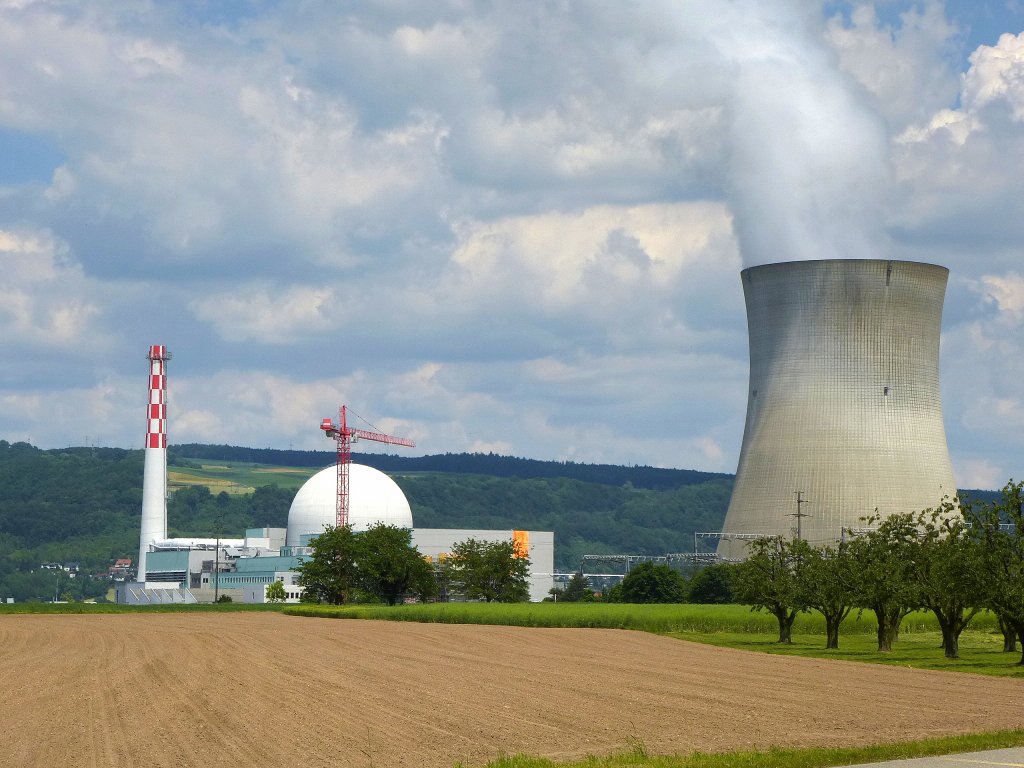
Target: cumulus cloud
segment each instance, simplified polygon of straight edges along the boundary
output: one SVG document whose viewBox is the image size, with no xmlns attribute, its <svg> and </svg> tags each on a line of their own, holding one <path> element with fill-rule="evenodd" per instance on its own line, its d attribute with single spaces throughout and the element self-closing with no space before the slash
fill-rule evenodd
<svg viewBox="0 0 1024 768">
<path fill-rule="evenodd" d="M 272 344 L 284 344 L 304 336 L 331 328 L 337 313 L 331 308 L 336 299 L 332 290 L 313 286 L 290 286 L 280 291 L 264 285 L 254 286 L 242 286 L 224 293 L 215 293 L 193 300 L 190 305 L 197 318 L 214 326 L 224 339 L 238 342 L 253 341 Z"/>
<path fill-rule="evenodd" d="M 1004 275 L 982 275 L 980 282 L 980 288 L 987 300 L 994 302 L 1001 312 L 1005 313 L 1014 321 L 1019 322 L 1024 316 L 1024 276 L 1015 272 Z"/>
<path fill-rule="evenodd" d="M 944 339 L 944 396 L 955 457 L 1003 469 L 978 447 L 987 441 L 1018 458 L 1024 448 L 971 408 L 982 401 L 990 411 L 1019 400 L 1020 246 L 1024 236 L 1024 184 L 1011 159 L 1024 153 L 1021 30 L 970 51 L 965 30 L 939 1 L 812 3 L 779 0 L 558 4 L 476 3 L 305 4 L 301 15 L 272 4 L 214 12 L 197 5 L 103 3 L 80 7 L 40 0 L 0 3 L 0 128 L 43 140 L 61 159 L 25 183 L 0 182 L 0 239 L 5 424 L 26 434 L 38 392 L 76 403 L 92 434 L 119 426 L 124 444 L 136 443 L 133 398 L 139 397 L 139 349 L 152 342 L 174 348 L 172 439 L 317 447 L 309 425 L 342 403 L 365 403 L 386 431 L 410 435 L 429 451 L 486 448 L 541 457 L 734 469 L 745 404 L 746 343 L 739 271 L 743 264 L 809 258 L 877 256 L 937 261 L 953 268 Z M 60 384 L 75 353 L 76 390 Z"/>
<path fill-rule="evenodd" d="M 901 128 L 928 118 L 935 112 L 943 110 L 957 95 L 959 74 L 952 65 L 952 52 L 961 32 L 945 15 L 943 3 L 932 0 L 910 7 L 900 14 L 898 25 L 881 20 L 874 3 L 854 3 L 847 19 L 837 13 L 827 21 L 825 38 L 838 54 L 840 68 L 854 78 L 870 94 L 872 107 L 888 121 L 891 130 L 898 132 Z"/>
<path fill-rule="evenodd" d="M 66 248 L 47 233 L 23 233 L 0 230 L 0 272 L 3 276 L 0 286 L 0 335 L 4 339 L 3 346 L 37 346 L 66 349 L 84 344 L 93 330 L 92 321 L 100 312 L 99 307 L 92 302 L 84 285 L 81 268 L 67 257 Z"/>
</svg>

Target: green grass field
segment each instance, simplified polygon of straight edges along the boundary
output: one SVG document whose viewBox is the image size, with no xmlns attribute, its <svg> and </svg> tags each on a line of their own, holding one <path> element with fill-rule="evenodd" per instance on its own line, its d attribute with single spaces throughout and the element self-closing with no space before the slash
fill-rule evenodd
<svg viewBox="0 0 1024 768">
<path fill-rule="evenodd" d="M 777 644 L 777 620 L 763 612 L 753 612 L 743 606 L 519 603 L 515 604 L 451 603 L 389 607 L 380 605 L 327 606 L 310 605 L 286 606 L 285 614 L 329 618 L 452 623 L 493 624 L 532 627 L 559 627 L 633 629 L 667 635 L 680 639 L 752 651 L 1018 677 L 1024 678 L 1024 668 L 1017 665 L 1021 655 L 1002 652 L 1002 637 L 997 631 L 994 615 L 980 614 L 961 638 L 960 660 L 945 660 L 940 644 L 941 635 L 933 614 L 916 611 L 904 620 L 899 641 L 891 654 L 877 653 L 874 616 L 867 612 L 858 618 L 855 612 L 844 622 L 840 634 L 840 650 L 825 651 L 824 620 L 818 613 L 801 614 L 796 621 L 792 645 Z"/>
<path fill-rule="evenodd" d="M 1024 746 L 1024 731 L 1016 730 L 991 733 L 949 737 L 902 743 L 849 748 L 775 749 L 762 752 L 700 753 L 660 756 L 648 755 L 642 744 L 636 743 L 630 751 L 604 757 L 589 757 L 578 761 L 560 762 L 520 755 L 504 758 L 488 763 L 486 768 L 623 768 L 627 766 L 639 766 L 643 768 L 826 768 L 892 760 Z"/>
<path fill-rule="evenodd" d="M 200 468 L 173 466 L 168 466 L 168 481 L 171 490 L 191 485 L 206 485 L 214 495 L 222 491 L 234 494 L 244 494 L 251 493 L 258 487 L 274 484 L 281 488 L 296 489 L 320 469 L 287 467 L 233 462 L 229 463 L 203 463 Z"/>
</svg>

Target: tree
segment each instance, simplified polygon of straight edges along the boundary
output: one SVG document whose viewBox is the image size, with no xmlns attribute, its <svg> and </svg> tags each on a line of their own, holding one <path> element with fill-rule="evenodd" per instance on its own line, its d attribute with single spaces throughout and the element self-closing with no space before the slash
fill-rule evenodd
<svg viewBox="0 0 1024 768">
<path fill-rule="evenodd" d="M 622 603 L 682 603 L 686 601 L 687 591 L 685 579 L 676 571 L 665 564 L 655 564 L 649 561 L 637 565 L 628 572 L 621 582 Z"/>
<path fill-rule="evenodd" d="M 299 577 L 298 582 L 304 588 L 309 600 L 338 605 L 350 601 L 353 591 L 357 585 L 357 565 L 358 545 L 350 524 L 338 527 L 327 526 L 324 533 L 310 539 L 309 544 L 313 553 L 298 566 Z"/>
<path fill-rule="evenodd" d="M 817 610 L 823 615 L 826 625 L 826 649 L 837 649 L 839 645 L 839 631 L 841 623 L 850 613 L 854 604 L 855 593 L 854 565 L 847 546 L 841 543 L 838 547 L 812 548 L 803 541 L 794 544 L 799 548 L 796 556 L 801 559 L 800 575 L 806 605 Z"/>
<path fill-rule="evenodd" d="M 736 596 L 742 602 L 752 606 L 752 610 L 765 609 L 775 616 L 779 625 L 779 643 L 791 644 L 792 626 L 798 613 L 807 609 L 804 591 L 797 573 L 799 562 L 795 555 L 793 542 L 788 542 L 779 537 L 762 537 L 751 542 L 748 549 L 748 557 L 735 568 L 733 584 Z"/>
<path fill-rule="evenodd" d="M 283 602 L 288 598 L 282 581 L 276 580 L 266 586 L 265 595 L 266 601 L 272 603 Z"/>
<path fill-rule="evenodd" d="M 892 514 L 884 519 L 876 514 L 864 520 L 868 526 L 878 525 L 865 534 L 854 538 L 849 544 L 850 554 L 857 566 L 855 588 L 857 605 L 872 610 L 876 616 L 878 651 L 889 652 L 897 639 L 901 622 L 908 613 L 922 604 L 921 591 L 909 572 L 917 535 L 916 521 L 914 513 Z"/>
<path fill-rule="evenodd" d="M 590 585 L 589 579 L 580 572 L 574 572 L 564 589 L 553 588 L 550 592 L 557 602 L 594 602 L 595 598 L 594 591 Z"/>
<path fill-rule="evenodd" d="M 436 593 L 437 587 L 430 564 L 423 558 L 416 547 L 411 544 L 411 529 L 379 523 L 356 535 L 358 541 L 357 576 L 360 586 L 389 605 L 394 605 L 410 591 L 415 591 L 422 596 Z"/>
<path fill-rule="evenodd" d="M 726 563 L 718 563 L 701 569 L 690 579 L 688 594 L 689 603 L 706 604 L 727 604 L 733 602 L 734 597 L 731 579 L 731 573 L 734 566 Z"/>
<path fill-rule="evenodd" d="M 945 658 L 959 658 L 958 645 L 960 635 L 985 603 L 987 581 L 982 566 L 982 552 L 971 525 L 967 522 L 953 502 L 945 499 L 937 509 L 920 512 L 915 519 L 918 535 L 912 546 L 912 553 L 908 571 L 920 591 L 922 604 L 934 613 L 942 631 Z"/>
<path fill-rule="evenodd" d="M 1000 500 L 984 506 L 972 515 L 981 543 L 983 570 L 987 577 L 987 602 L 997 615 L 1001 623 L 1008 627 L 1016 637 L 1024 640 L 1024 482 L 1015 482 L 1011 479 L 1003 488 Z M 1004 648 L 1009 643 L 1004 629 Z M 1024 666 L 1024 651 L 1019 664 Z"/>
<path fill-rule="evenodd" d="M 529 598 L 529 558 L 518 557 L 512 541 L 489 542 L 470 539 L 454 544 L 450 562 L 452 584 L 461 590 L 467 598 L 501 602 L 520 602 Z"/>
</svg>

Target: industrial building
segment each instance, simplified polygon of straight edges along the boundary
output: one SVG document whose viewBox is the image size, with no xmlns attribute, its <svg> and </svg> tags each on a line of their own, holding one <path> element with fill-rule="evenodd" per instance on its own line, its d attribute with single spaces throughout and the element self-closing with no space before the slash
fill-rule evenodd
<svg viewBox="0 0 1024 768">
<path fill-rule="evenodd" d="M 414 529 L 411 508 L 399 486 L 386 474 L 365 465 L 351 464 L 349 446 L 341 442 L 355 436 L 410 446 L 412 441 L 346 428 L 344 407 L 338 426 L 325 419 L 321 426 L 330 437 L 339 439 L 339 462 L 314 474 L 296 493 L 289 510 L 287 528 L 256 528 L 247 530 L 243 538 L 167 538 L 167 363 L 172 357 L 164 346 L 153 345 L 147 355 L 150 365 L 145 463 L 137 582 L 121 582 L 117 587 L 118 602 L 134 604 L 211 602 L 223 594 L 241 602 L 264 602 L 266 586 L 276 581 L 283 582 L 289 602 L 297 602 L 301 596 L 297 568 L 310 553 L 309 539 L 339 523 L 340 498 L 344 500 L 343 520 L 358 532 L 379 523 L 412 529 L 412 545 L 435 562 L 449 554 L 456 543 L 472 538 L 489 542 L 513 541 L 530 559 L 530 600 L 541 601 L 553 586 L 554 533 L 538 531 L 431 529 Z"/>
<path fill-rule="evenodd" d="M 766 535 L 802 538 L 816 545 L 839 541 L 845 529 L 864 527 L 862 519 L 876 512 L 883 515 L 933 508 L 956 491 L 943 422 L 939 383 L 939 348 L 941 317 L 948 272 L 944 267 L 914 262 L 877 260 L 824 260 L 772 264 L 748 268 L 741 273 L 749 331 L 750 367 L 747 414 L 736 479 L 717 553 L 730 560 L 743 556 L 745 539 Z"/>
</svg>

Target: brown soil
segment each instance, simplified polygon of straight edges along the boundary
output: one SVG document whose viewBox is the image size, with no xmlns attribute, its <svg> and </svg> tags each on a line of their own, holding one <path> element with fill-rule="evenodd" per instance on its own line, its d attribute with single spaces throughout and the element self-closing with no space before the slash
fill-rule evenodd
<svg viewBox="0 0 1024 768">
<path fill-rule="evenodd" d="M 1024 726 L 1024 683 L 1018 680 L 774 656 L 704 646 L 638 632 L 437 625 L 293 618 L 275 614 L 157 614 L 97 616 L 0 616 L 0 766 L 191 766 L 245 768 L 252 766 L 449 766 L 457 760 L 475 766 L 503 754 L 527 753 L 560 759 L 625 750 L 639 739 L 650 753 L 727 750 L 773 746 L 854 745 Z"/>
</svg>

